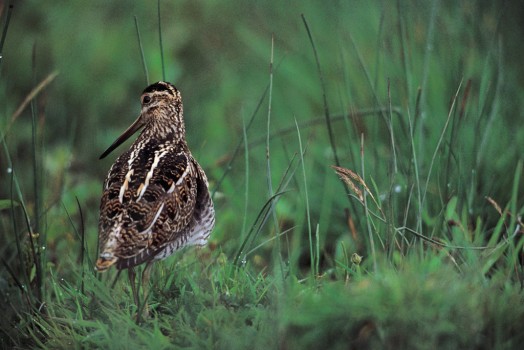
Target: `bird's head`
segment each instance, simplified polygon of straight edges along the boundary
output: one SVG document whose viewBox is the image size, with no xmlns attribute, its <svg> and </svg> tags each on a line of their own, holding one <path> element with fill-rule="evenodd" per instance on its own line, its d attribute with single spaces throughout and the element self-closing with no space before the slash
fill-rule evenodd
<svg viewBox="0 0 524 350">
<path fill-rule="evenodd" d="M 160 116 L 164 110 L 168 109 L 169 114 L 174 114 L 179 115 L 182 110 L 182 102 L 180 93 L 175 86 L 169 83 L 160 81 L 149 86 L 142 92 L 141 99 L 141 103 L 142 107 L 139 119 L 143 119 L 144 125 Z"/>
<path fill-rule="evenodd" d="M 152 137 L 164 137 L 169 136 L 178 139 L 185 139 L 185 128 L 183 118 L 183 111 L 181 95 L 177 88 L 173 85 L 167 82 L 160 81 L 149 86 L 142 92 L 141 99 L 141 112 L 139 116 L 133 124 L 98 158 L 102 159 L 130 137 L 136 132 L 144 127 Z"/>
</svg>

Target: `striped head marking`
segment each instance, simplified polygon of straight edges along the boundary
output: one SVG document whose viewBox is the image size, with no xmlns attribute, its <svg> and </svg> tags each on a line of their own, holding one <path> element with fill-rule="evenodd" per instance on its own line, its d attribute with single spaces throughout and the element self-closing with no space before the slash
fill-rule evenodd
<svg viewBox="0 0 524 350">
<path fill-rule="evenodd" d="M 175 86 L 170 83 L 161 81 L 158 82 L 153 84 L 144 89 L 143 94 L 158 91 L 156 92 L 165 91 L 171 92 L 172 96 L 176 95 L 177 91 L 178 91 Z"/>
<path fill-rule="evenodd" d="M 141 98 L 142 108 L 140 117 L 147 130 L 148 124 L 152 132 L 159 134 L 166 134 L 169 129 L 176 130 L 177 135 L 185 133 L 182 117 L 182 99 L 179 90 L 173 85 L 167 82 L 160 81 L 147 87 L 142 93 Z"/>
<path fill-rule="evenodd" d="M 173 103 L 180 102 L 181 99 L 179 91 L 177 90 L 175 86 L 167 82 L 160 81 L 153 84 L 144 89 L 141 96 L 142 110 L 143 113 L 150 109 L 154 108 L 161 104 L 169 103 Z"/>
<path fill-rule="evenodd" d="M 179 90 L 173 85 L 167 82 L 159 81 L 145 88 L 141 96 L 141 102 L 142 106 L 140 115 L 136 120 L 100 157 L 101 160 L 136 132 L 144 127 L 149 134 L 164 137 L 170 133 L 174 133 L 180 139 L 185 137 L 185 128 L 182 115 L 182 99 Z"/>
</svg>

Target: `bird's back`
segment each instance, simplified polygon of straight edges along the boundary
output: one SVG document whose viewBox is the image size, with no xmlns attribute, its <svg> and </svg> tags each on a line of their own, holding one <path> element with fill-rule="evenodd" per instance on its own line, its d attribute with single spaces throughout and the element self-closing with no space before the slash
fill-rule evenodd
<svg viewBox="0 0 524 350">
<path fill-rule="evenodd" d="M 110 169 L 104 184 L 104 190 L 101 202 L 99 227 L 100 257 L 97 262 L 97 270 L 104 270 L 115 263 L 119 269 L 131 267 L 150 260 L 167 257 L 179 248 L 189 244 L 204 245 L 214 225 L 214 211 L 205 174 L 189 151 L 185 142 L 164 141 L 160 142 L 154 138 L 140 135 L 130 149 L 119 157 Z"/>
</svg>

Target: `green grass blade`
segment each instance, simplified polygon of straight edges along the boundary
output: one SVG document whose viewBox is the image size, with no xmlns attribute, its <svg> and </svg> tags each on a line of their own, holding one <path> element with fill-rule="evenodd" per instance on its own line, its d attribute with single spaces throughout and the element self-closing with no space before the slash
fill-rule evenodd
<svg viewBox="0 0 524 350">
<path fill-rule="evenodd" d="M 10 23 L 11 16 L 13 11 L 13 5 L 14 4 L 10 3 L 8 8 L 7 13 L 2 32 L 2 35 L 0 39 L 0 68 L 1 66 L 2 61 L 3 63 L 3 49 L 4 45 L 7 35 L 8 28 Z"/>
<path fill-rule="evenodd" d="M 161 13 L 160 0 L 157 0 L 157 8 L 158 26 L 159 44 L 161 61 L 162 71 L 162 77 L 163 81 L 166 81 L 165 67 L 164 58 L 164 53 L 162 35 L 161 17 Z"/>
<path fill-rule="evenodd" d="M 314 244 L 311 223 L 311 218 L 309 200 L 308 190 L 307 179 L 304 160 L 304 150 L 302 144 L 301 133 L 296 119 L 295 117 L 295 122 L 298 140 L 299 144 L 300 158 L 300 162 L 302 167 L 302 171 L 304 187 L 305 198 L 306 204 L 306 210 L 308 230 L 309 245 L 310 255 L 311 268 L 311 272 L 314 278 L 318 273 L 318 265 L 315 269 L 315 256 L 313 248 Z"/>
<path fill-rule="evenodd" d="M 435 163 L 436 158 L 439 151 L 452 116 L 455 109 L 456 103 L 460 89 L 461 89 L 463 80 L 461 80 L 457 89 L 453 97 L 446 121 L 443 127 L 439 138 L 436 146 L 435 147 L 431 161 L 429 165 L 429 168 L 422 196 L 422 203 L 426 202 L 425 201 L 431 177 L 432 170 Z"/>
<path fill-rule="evenodd" d="M 329 108 L 327 100 L 325 83 L 321 68 L 320 62 L 315 44 L 310 29 L 303 13 L 301 16 L 312 48 L 317 68 L 317 72 L 319 77 L 323 98 L 323 103 L 325 119 L 332 151 L 334 156 L 335 164 L 340 167 L 340 162 L 337 153 L 335 140 L 333 131 L 331 123 Z M 346 193 L 349 192 L 346 186 Z"/>
<path fill-rule="evenodd" d="M 146 62 L 142 43 L 139 27 L 137 16 L 135 14 L 134 19 L 134 20 L 136 32 L 141 58 L 142 65 L 145 77 L 145 81 L 146 85 L 149 85 L 149 76 Z"/>
</svg>

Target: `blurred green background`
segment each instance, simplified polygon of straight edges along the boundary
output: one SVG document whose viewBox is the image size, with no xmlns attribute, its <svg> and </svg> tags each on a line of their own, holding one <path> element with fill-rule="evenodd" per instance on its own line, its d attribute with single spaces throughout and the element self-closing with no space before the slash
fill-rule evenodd
<svg viewBox="0 0 524 350">
<path fill-rule="evenodd" d="M 161 1 L 161 19 L 166 79 L 182 90 L 190 146 L 214 183 L 222 175 L 224 164 L 243 135 L 243 123 L 247 124 L 268 83 L 272 36 L 274 40 L 274 62 L 270 133 L 274 133 L 303 121 L 323 117 L 323 94 L 310 42 L 300 14 L 308 21 L 319 55 L 331 115 L 341 115 L 368 108 L 397 107 L 403 112 L 394 123 L 400 155 L 409 155 L 408 112 L 414 119 L 418 87 L 423 87 L 420 109 L 421 164 L 426 167 L 446 119 L 452 98 L 462 79 L 462 91 L 471 80 L 463 134 L 457 142 L 462 143 L 463 179 L 450 179 L 450 186 L 475 184 L 479 201 L 471 206 L 487 206 L 482 196 L 496 197 L 502 202 L 508 199 L 512 177 L 506 174 L 521 154 L 523 134 L 517 126 L 522 119 L 522 75 L 518 39 L 522 34 L 519 20 L 522 6 L 517 3 L 439 2 L 385 2 L 335 1 L 327 3 L 295 1 L 279 2 L 233 1 Z M 141 1 L 88 2 L 20 1 L 15 6 L 3 52 L 1 90 L 3 126 L 33 87 L 55 70 L 60 74 L 36 99 L 33 107 L 37 116 L 38 144 L 42 152 L 42 186 L 46 191 L 44 208 L 62 210 L 59 200 L 73 213 L 75 195 L 85 208 L 88 237 L 96 237 L 97 204 L 103 179 L 117 152 L 101 162 L 96 158 L 135 118 L 139 111 L 139 95 L 146 84 L 134 19 L 138 21 L 150 83 L 163 79 L 156 3 Z M 328 166 L 334 163 L 324 123 L 300 130 L 308 149 L 305 159 L 315 219 L 324 233 L 343 231 L 343 211 L 330 208 L 347 206 L 343 188 Z M 391 155 L 386 124 L 378 114 L 333 123 L 341 165 L 357 170 L 361 132 L 365 135 L 367 170 L 381 190 L 391 181 L 386 176 Z M 236 240 L 239 235 L 245 182 L 244 161 L 239 156 L 221 189 L 226 198 L 217 203 L 219 219 L 215 237 Z M 32 181 L 28 168 L 31 157 L 31 116 L 29 107 L 12 125 L 6 141 L 24 190 L 29 192 Z M 265 147 L 263 141 L 250 147 L 249 223 L 266 199 L 265 192 Z M 277 182 L 298 146 L 296 131 L 271 141 L 273 180 Z M 248 141 L 265 140 L 268 107 L 266 98 L 247 135 Z M 8 177 L 2 176 L 2 198 L 8 197 Z M 294 194 L 282 210 L 295 211 Z M 410 179 L 397 178 L 404 191 Z M 463 170 L 473 168 L 475 175 Z M 432 33 L 427 26 L 433 20 Z M 490 136 L 479 140 L 486 131 Z M 409 164 L 399 164 L 408 170 Z"/>
<path fill-rule="evenodd" d="M 524 144 L 523 120 L 524 78 L 522 45 L 524 9 L 522 2 L 462 1 L 159 1 L 165 78 L 160 47 L 157 1 L 15 1 L 0 61 L 0 126 L 6 142 L 0 156 L 0 200 L 12 198 L 14 169 L 34 230 L 45 238 L 46 259 L 57 275 L 70 276 L 78 259 L 79 239 L 70 221 L 79 222 L 78 198 L 82 210 L 90 259 L 95 258 L 99 201 L 103 180 L 112 162 L 131 142 L 126 143 L 101 162 L 98 157 L 140 113 L 139 93 L 149 84 L 164 79 L 176 85 L 183 95 L 188 144 L 204 169 L 216 194 L 217 225 L 211 237 L 211 250 L 233 260 L 245 240 L 249 249 L 264 244 L 247 256 L 247 264 L 259 272 L 273 266 L 275 248 L 293 277 L 308 276 L 312 257 L 308 235 L 317 233 L 319 274 L 335 269 L 342 249 L 364 256 L 363 266 L 372 271 L 372 245 L 389 259 L 393 250 L 406 253 L 399 240 L 413 244 L 415 236 L 395 237 L 393 228 L 406 226 L 432 237 L 456 244 L 484 245 L 490 239 L 500 216 L 486 197 L 492 198 L 504 208 L 513 197 L 522 197 L 524 187 L 514 182 Z M 360 174 L 377 200 L 387 222 L 374 220 L 370 228 L 369 214 L 329 167 L 336 163 L 325 121 L 324 93 L 332 120 L 334 142 L 340 165 Z M 15 235 L 11 211 L 1 208 L 0 254 L 16 271 Z M 257 234 L 248 236 L 264 206 L 283 178 L 287 192 L 279 197 L 274 213 Z M 57 75 L 13 122 L 12 116 L 32 89 L 55 71 Z M 316 48 L 324 83 L 322 87 L 313 49 L 301 15 L 306 19 Z M 452 219 L 463 227 L 463 236 L 446 226 Z M 135 18 L 139 29 L 147 71 L 143 67 Z M 9 2 L 2 1 L 0 11 L 5 21 Z M 22 228 L 23 214 L 16 208 L 14 218 Z M 269 134 L 270 162 L 268 171 L 266 140 Z M 278 241 L 270 238 L 285 231 Z M 273 184 L 268 190 L 268 172 Z"/>
</svg>

